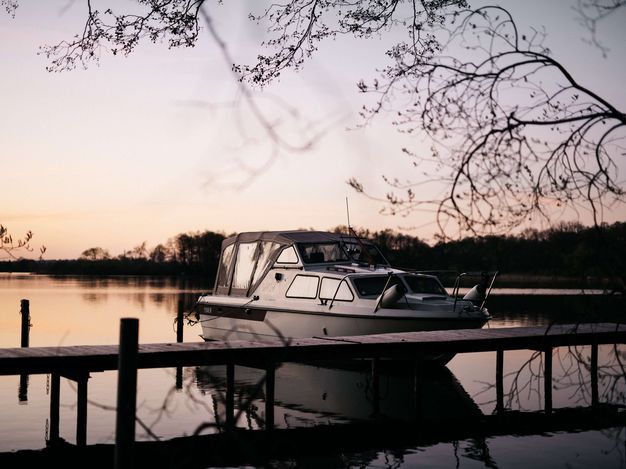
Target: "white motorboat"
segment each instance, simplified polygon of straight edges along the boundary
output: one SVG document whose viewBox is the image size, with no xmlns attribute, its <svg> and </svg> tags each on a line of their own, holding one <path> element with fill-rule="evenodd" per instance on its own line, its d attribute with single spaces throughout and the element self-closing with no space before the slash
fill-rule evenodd
<svg viewBox="0 0 626 469">
<path fill-rule="evenodd" d="M 444 329 L 481 328 L 491 317 L 483 304 L 493 284 L 494 275 L 489 285 L 473 287 L 462 299 L 458 296 L 459 276 L 452 295 L 448 293 L 437 276 L 392 267 L 373 244 L 352 235 L 313 231 L 275 231 L 271 232 L 246 232 L 224 239 L 213 293 L 199 297 L 197 310 L 205 340 L 257 340 L 269 338 L 289 339 L 306 337 L 347 336 Z"/>
</svg>

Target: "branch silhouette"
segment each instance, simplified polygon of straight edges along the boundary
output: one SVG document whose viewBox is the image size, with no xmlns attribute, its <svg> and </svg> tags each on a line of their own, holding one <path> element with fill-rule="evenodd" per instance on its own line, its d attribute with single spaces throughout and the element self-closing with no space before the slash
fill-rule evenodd
<svg viewBox="0 0 626 469">
<path fill-rule="evenodd" d="M 624 202 L 624 182 L 618 174 L 618 160 L 623 153 L 626 134 L 626 114 L 596 92 L 584 86 L 555 58 L 544 44 L 545 32 L 534 30 L 527 34 L 521 32 L 510 13 L 505 8 L 494 6 L 449 14 L 444 25 L 431 31 L 440 47 L 419 49 L 410 43 L 398 45 L 390 53 L 394 63 L 384 70 L 382 78 L 370 84 L 360 83 L 360 90 L 377 96 L 376 103 L 362 112 L 366 122 L 388 109 L 398 109 L 394 123 L 400 131 L 409 134 L 424 133 L 434 142 L 429 156 L 418 155 L 409 149 L 402 149 L 413 161 L 415 167 L 436 167 L 425 171 L 427 180 L 444 184 L 445 192 L 439 199 L 422 199 L 416 187 L 425 180 L 414 183 L 387 178 L 392 191 L 380 199 L 386 202 L 385 213 L 405 215 L 428 207 L 436 212 L 439 230 L 446 238 L 450 231 L 474 235 L 510 231 L 536 216 L 548 221 L 556 209 L 589 210 L 595 223 L 601 224 L 605 208 Z M 348 182 L 357 192 L 368 193 L 357 179 Z M 399 96 L 406 104 L 398 106 Z"/>
</svg>

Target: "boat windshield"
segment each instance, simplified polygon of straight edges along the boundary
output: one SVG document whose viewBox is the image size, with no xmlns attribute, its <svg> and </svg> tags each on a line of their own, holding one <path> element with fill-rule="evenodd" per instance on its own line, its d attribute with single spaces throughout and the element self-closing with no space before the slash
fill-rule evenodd
<svg viewBox="0 0 626 469">
<path fill-rule="evenodd" d="M 431 277 L 412 275 L 407 275 L 403 277 L 411 292 L 421 294 L 428 294 L 447 295 L 447 293 L 438 280 Z"/>
<path fill-rule="evenodd" d="M 360 296 L 369 296 L 380 295 L 383 291 L 389 277 L 386 275 L 382 276 L 372 276 L 351 278 Z M 396 276 L 392 276 L 387 286 L 389 289 L 392 285 L 401 284 L 403 287 L 401 280 Z"/>
<path fill-rule="evenodd" d="M 298 243 L 297 246 L 301 257 L 304 263 L 327 263 L 346 262 L 350 260 L 345 252 L 337 242 L 328 242 L 324 243 Z"/>
<path fill-rule="evenodd" d="M 368 264 L 383 265 L 388 265 L 388 262 L 381 253 L 376 246 L 368 243 L 360 243 L 355 240 L 344 240 L 343 243 L 344 247 L 351 258 L 357 262 L 364 262 Z"/>
</svg>

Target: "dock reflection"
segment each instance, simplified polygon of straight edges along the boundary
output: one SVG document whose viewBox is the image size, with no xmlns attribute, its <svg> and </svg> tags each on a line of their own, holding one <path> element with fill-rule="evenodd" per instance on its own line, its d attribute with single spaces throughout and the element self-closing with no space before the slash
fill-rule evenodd
<svg viewBox="0 0 626 469">
<path fill-rule="evenodd" d="M 273 411 L 277 415 L 273 418 L 277 427 L 290 428 L 320 424 L 367 421 L 373 419 L 408 421 L 418 419 L 455 419 L 481 416 L 482 412 L 449 369 L 445 367 L 427 368 L 420 371 L 417 381 L 413 362 L 406 361 L 380 362 L 374 375 L 369 361 L 362 360 L 351 363 L 285 363 L 275 370 L 274 399 Z M 236 426 L 250 429 L 265 428 L 267 417 L 267 396 L 265 384 L 265 371 L 250 367 L 236 366 L 234 376 L 234 421 Z M 197 388 L 213 397 L 216 423 L 223 423 L 230 421 L 227 394 L 227 368 L 222 365 L 196 368 Z"/>
</svg>

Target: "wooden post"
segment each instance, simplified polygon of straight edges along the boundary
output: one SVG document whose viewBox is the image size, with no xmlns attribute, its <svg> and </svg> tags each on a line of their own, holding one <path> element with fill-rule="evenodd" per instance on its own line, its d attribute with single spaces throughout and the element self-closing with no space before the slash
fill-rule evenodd
<svg viewBox="0 0 626 469">
<path fill-rule="evenodd" d="M 28 392 L 29 374 L 21 374 L 20 376 L 18 388 L 18 402 L 21 404 L 26 404 L 28 401 Z"/>
<path fill-rule="evenodd" d="M 178 300 L 177 315 L 176 338 L 177 343 L 181 343 L 185 340 L 183 338 L 184 326 L 183 316 L 184 310 L 184 302 L 181 293 Z M 177 390 L 181 390 L 183 386 L 182 371 L 183 371 L 182 367 L 176 367 L 176 377 L 175 386 Z"/>
<path fill-rule="evenodd" d="M 60 402 L 60 375 L 56 373 L 51 373 L 50 392 L 50 425 L 49 442 L 53 444 L 58 443 L 60 435 L 59 429 L 60 423 L 60 416 L 59 412 Z"/>
<path fill-rule="evenodd" d="M 545 404 L 544 409 L 546 413 L 552 413 L 552 348 L 550 347 L 544 350 L 544 356 L 545 360 L 544 365 L 544 382 Z"/>
<path fill-rule="evenodd" d="M 599 402 L 598 383 L 598 344 L 591 344 L 591 360 L 590 367 L 591 381 L 592 403 L 592 407 L 597 407 Z"/>
<path fill-rule="evenodd" d="M 175 388 L 178 390 L 182 390 L 183 386 L 183 368 L 181 367 L 177 367 L 176 369 L 175 382 Z"/>
<path fill-rule="evenodd" d="M 21 347 L 29 347 L 30 318 L 29 301 L 28 299 L 22 299 L 20 302 L 21 326 Z M 28 389 L 29 375 L 25 374 L 21 374 L 18 389 L 18 403 L 28 403 Z"/>
<path fill-rule="evenodd" d="M 503 412 L 504 408 L 504 395 L 503 376 L 504 350 L 497 350 L 496 353 L 496 412 L 499 413 Z"/>
<path fill-rule="evenodd" d="M 182 298 L 183 297 L 179 297 L 178 302 L 177 314 L 177 318 L 176 337 L 177 343 L 183 343 L 184 321 L 184 302 Z"/>
<path fill-rule="evenodd" d="M 85 372 L 76 378 L 77 386 L 77 415 L 76 438 L 76 446 L 85 446 L 87 438 L 87 408 L 88 384 L 89 374 Z"/>
<path fill-rule="evenodd" d="M 137 371 L 138 337 L 139 320 L 135 318 L 122 318 L 120 326 L 120 337 L 118 371 L 116 426 L 116 440 L 114 464 L 114 469 L 124 469 L 134 467 L 133 449 L 135 437 L 136 403 Z"/>
<path fill-rule="evenodd" d="M 234 405 L 235 367 L 233 363 L 228 363 L 226 373 L 226 421 L 227 429 L 231 430 L 235 427 L 234 416 Z"/>
<path fill-rule="evenodd" d="M 371 370 L 372 392 L 372 404 L 373 416 L 378 416 L 380 412 L 380 391 L 379 380 L 380 382 L 379 373 L 379 359 L 374 357 L 371 361 Z"/>
<path fill-rule="evenodd" d="M 265 395 L 265 420 L 266 430 L 273 430 L 274 426 L 274 411 L 275 389 L 275 364 L 272 363 L 267 366 L 266 371 L 266 381 L 265 386 L 266 390 Z"/>
<path fill-rule="evenodd" d="M 29 300 L 23 298 L 20 303 L 21 323 L 21 347 L 29 347 L 29 339 L 30 319 Z"/>
<path fill-rule="evenodd" d="M 421 366 L 422 364 L 420 360 L 416 359 L 413 364 L 413 391 L 414 395 L 415 415 L 415 419 L 420 419 L 423 415 L 423 403 L 422 392 L 423 394 L 422 385 Z"/>
</svg>

